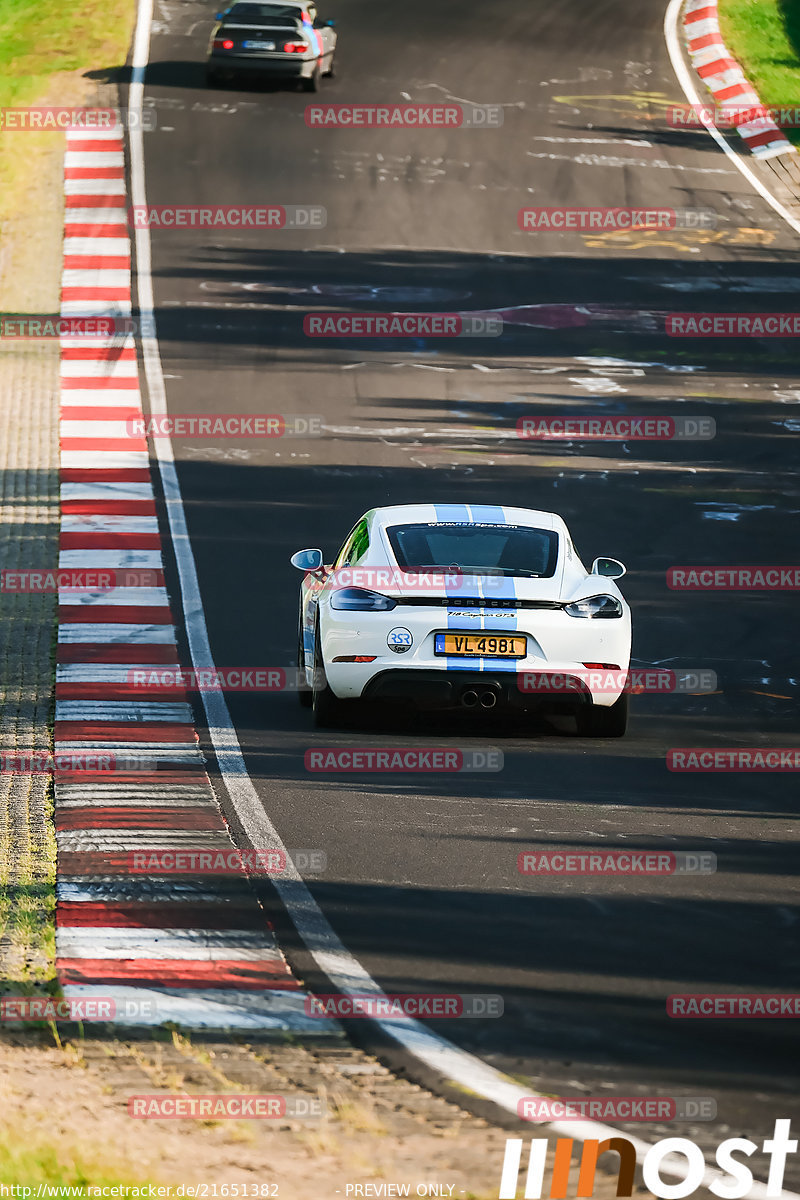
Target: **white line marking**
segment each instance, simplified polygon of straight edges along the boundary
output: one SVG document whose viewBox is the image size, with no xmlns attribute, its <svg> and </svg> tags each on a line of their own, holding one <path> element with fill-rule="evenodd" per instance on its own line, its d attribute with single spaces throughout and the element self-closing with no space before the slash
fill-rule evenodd
<svg viewBox="0 0 800 1200">
<path fill-rule="evenodd" d="M 124 179 L 68 179 L 64 181 L 64 195 L 113 195 L 126 196 L 126 185 Z M 66 209 L 66 222 L 70 222 L 69 209 Z"/>
<path fill-rule="evenodd" d="M 586 137 L 561 137 L 540 135 L 532 137 L 533 141 L 561 144 L 578 144 L 627 145 L 644 148 L 655 148 L 654 143 L 646 140 L 638 139 Z"/>
<path fill-rule="evenodd" d="M 135 360 L 112 358 L 101 358 L 95 359 L 66 359 L 62 361 L 60 368 L 60 375 L 62 379 L 69 378 L 99 378 L 106 379 L 116 377 L 136 378 L 138 374 L 138 368 Z M 105 383 L 102 390 L 105 390 Z"/>
<path fill-rule="evenodd" d="M 100 128 L 72 129 L 66 130 L 67 143 L 87 140 L 116 140 L 122 145 L 124 134 L 123 127 L 114 120 L 114 124 Z"/>
<path fill-rule="evenodd" d="M 127 420 L 116 421 L 104 419 L 95 420 L 87 419 L 73 420 L 65 417 L 60 423 L 60 430 L 62 438 L 91 438 L 132 439 L 143 435 L 133 434 L 129 429 Z M 132 400 L 131 407 L 137 407 L 136 401 Z"/>
<path fill-rule="evenodd" d="M 214 812 L 218 812 L 217 802 L 212 795 L 193 794 L 185 796 L 164 790 L 154 791 L 152 786 L 146 784 L 138 791 L 131 788 L 130 784 L 116 784 L 110 794 L 103 793 L 88 784 L 82 793 L 64 793 L 63 784 L 59 783 L 58 794 L 58 808 L 85 809 L 95 811 L 99 808 L 147 808 L 202 807 Z M 169 896 L 165 898 L 171 899 L 176 898 Z"/>
<path fill-rule="evenodd" d="M 154 625 L 138 623 L 98 623 L 83 622 L 79 623 L 60 623 L 58 641 L 65 644 L 90 643 L 119 644 L 164 644 L 177 642 L 173 625 Z"/>
<path fill-rule="evenodd" d="M 89 722 L 106 721 L 130 724 L 163 722 L 192 725 L 192 710 L 186 702 L 156 701 L 106 700 L 100 697 L 95 699 L 56 700 L 55 721 L 85 721 Z M 105 685 L 97 684 L 100 689 Z M 137 730 L 131 729 L 133 735 Z"/>
<path fill-rule="evenodd" d="M 61 502 L 73 500 L 95 500 L 99 501 L 116 500 L 120 501 L 153 499 L 154 495 L 152 484 L 149 480 L 140 482 L 90 481 L 69 481 L 61 485 Z M 96 520 L 101 518 L 92 514 L 91 519 Z M 101 464 L 97 462 L 96 466 L 100 469 Z"/>
<path fill-rule="evenodd" d="M 86 299 L 63 299 L 61 306 L 61 316 L 87 316 L 130 317 L 132 312 L 130 300 Z"/>
<path fill-rule="evenodd" d="M 133 451 L 61 450 L 61 467 L 67 469 L 145 469 L 149 467 L 149 457 L 146 451 Z"/>
<path fill-rule="evenodd" d="M 105 606 L 118 606 L 122 608 L 130 606 L 168 607 L 169 601 L 165 587 L 120 587 L 101 591 L 59 589 L 59 600 L 60 604 L 76 605 L 80 604 L 89 608 L 96 605 Z M 124 618 L 124 612 L 119 615 Z"/>
<path fill-rule="evenodd" d="M 204 774 L 191 777 L 197 782 L 176 783 L 172 781 L 161 782 L 149 777 L 144 783 L 128 779 L 119 783 L 113 773 L 106 778 L 89 782 L 64 781 L 59 784 L 59 795 L 76 803 L 78 807 L 101 808 L 111 804 L 123 793 L 128 798 L 127 802 L 135 807 L 147 800 L 160 806 L 174 798 L 190 804 L 217 809 L 210 783 L 206 781 Z M 137 880 L 137 886 L 143 881 Z"/>
<path fill-rule="evenodd" d="M 722 168 L 706 168 L 672 162 L 664 159 L 636 159 L 621 157 L 613 157 L 594 154 L 572 155 L 526 151 L 526 156 L 538 159 L 573 162 L 579 165 L 586 165 L 610 167 L 616 168 L 643 167 L 695 172 L 701 174 L 731 174 Z"/>
<path fill-rule="evenodd" d="M 126 268 L 89 266 L 78 268 L 66 268 L 62 271 L 61 284 L 62 288 L 72 288 L 76 287 L 95 288 L 105 287 L 112 288 L 130 288 L 130 270 Z"/>
<path fill-rule="evenodd" d="M 130 568 L 160 569 L 164 566 L 160 550 L 90 549 L 72 549 L 59 551 L 59 569 L 105 569 L 126 570 Z"/>
<path fill-rule="evenodd" d="M 491 1101 L 516 1116 L 520 1099 L 533 1093 L 410 1018 L 376 1021 L 382 1032 L 436 1072 Z M 273 882 L 297 930 L 323 973 L 345 994 L 366 993 L 379 998 L 385 994 L 335 933 L 287 853 L 285 874 Z M 225 786 L 252 847 L 287 852 L 250 778 L 227 706 L 221 693 L 202 692 L 210 737 Z M 216 669 L 211 652 L 196 570 L 170 438 L 158 437 L 154 439 L 177 567 L 189 649 L 195 670 Z M 155 320 L 151 247 L 148 227 L 135 229 L 137 281 L 144 364 L 152 415 L 167 415 L 166 393 Z M 153 0 L 139 0 L 133 50 L 129 105 L 134 114 L 142 112 L 145 70 L 148 62 Z M 132 203 L 146 205 L 143 130 L 134 127 L 130 132 Z M 580 1141 L 618 1136 L 619 1130 L 590 1121 L 552 1123 L 553 1133 Z M 641 1162 L 652 1147 L 650 1143 L 626 1134 Z M 766 1200 L 766 1185 L 754 1183 L 747 1195 L 757 1200 Z M 661 1172 L 685 1178 L 685 1169 L 663 1162 Z M 705 1185 L 727 1174 L 708 1168 L 702 1181 Z"/>
<path fill-rule="evenodd" d="M 737 153 L 733 151 L 706 110 L 707 106 L 701 102 L 689 71 L 683 59 L 679 40 L 678 27 L 683 0 L 670 0 L 664 18 L 664 32 L 668 51 L 675 73 L 689 103 L 697 109 L 701 121 L 711 136 L 758 193 L 787 223 L 795 232 L 800 234 L 800 223 L 755 175 Z"/>
<path fill-rule="evenodd" d="M 98 232 L 95 237 L 89 237 L 77 235 L 66 237 L 64 243 L 64 254 L 90 253 L 94 255 L 123 254 L 128 255 L 130 248 L 130 241 L 121 228 L 113 234 L 104 235 Z M 127 213 L 124 208 L 88 207 L 68 209 L 65 216 L 65 225 L 109 225 L 127 227 Z"/>
<path fill-rule="evenodd" d="M 166 672 L 171 679 L 175 676 L 176 668 L 162 664 L 114 663 L 66 663 L 58 664 L 56 668 L 56 682 L 92 682 L 123 683 L 128 680 L 132 671 L 157 672 Z"/>
<path fill-rule="evenodd" d="M 64 420 L 75 419 L 73 414 L 68 411 L 73 408 L 117 408 L 122 409 L 141 408 L 141 397 L 138 389 L 132 390 L 98 388 L 91 391 L 80 389 L 62 389 L 60 400 L 61 409 L 68 410 L 62 414 Z"/>
<path fill-rule="evenodd" d="M 305 1014 L 305 992 L 268 989 L 257 991 L 241 991 L 221 989 L 150 989 L 103 984 L 99 985 L 66 985 L 63 990 L 66 999 L 111 999 L 116 1007 L 116 1020 L 122 1024 L 148 1026 L 171 1022 L 190 1029 L 282 1030 L 294 1033 L 341 1037 L 341 1028 L 337 1022 L 319 1020 Z"/>
<path fill-rule="evenodd" d="M 63 754 L 69 751 L 80 751 L 84 756 L 91 754 L 97 756 L 113 753 L 138 761 L 140 770 L 145 762 L 149 770 L 155 763 L 162 762 L 173 765 L 177 762 L 205 762 L 205 758 L 194 740 L 181 743 L 135 742 L 131 741 L 99 742 L 89 733 L 83 738 L 55 740 L 56 754 Z M 116 764 L 118 770 L 127 769 Z"/>
<path fill-rule="evenodd" d="M 124 157 L 122 149 L 112 149 L 84 151 L 72 150 L 67 148 L 64 155 L 64 167 L 69 168 L 120 167 L 124 166 Z"/>
<path fill-rule="evenodd" d="M 65 514 L 62 519 L 62 532 L 87 534 L 102 533 L 123 533 L 158 534 L 157 518 L 153 516 L 138 516 L 115 514 Z"/>
<path fill-rule="evenodd" d="M 210 961 L 229 958 L 245 961 L 282 961 L 273 937 L 260 932 L 245 930 L 165 929 L 133 927 L 71 926 L 59 926 L 56 933 L 57 951 L 60 956 L 112 959 L 141 958 Z"/>
<path fill-rule="evenodd" d="M 198 831 L 175 829 L 139 830 L 90 829 L 81 830 L 71 829 L 58 831 L 56 835 L 59 851 L 84 853 L 93 852 L 113 853 L 132 852 L 150 852 L 154 854 L 161 850 L 180 850 L 187 852 L 229 854 L 232 848 L 230 837 L 226 831 Z M 232 876 L 229 872 L 225 877 L 228 881 L 239 873 L 235 865 Z M 147 871 L 148 877 L 158 871 Z"/>
</svg>

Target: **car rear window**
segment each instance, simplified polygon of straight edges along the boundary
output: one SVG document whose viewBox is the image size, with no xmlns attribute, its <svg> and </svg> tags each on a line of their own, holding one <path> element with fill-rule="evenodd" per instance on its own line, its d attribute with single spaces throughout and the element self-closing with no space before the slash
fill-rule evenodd
<svg viewBox="0 0 800 1200">
<path fill-rule="evenodd" d="M 229 24 L 237 24 L 272 25 L 278 27 L 293 27 L 301 22 L 301 9 L 291 6 L 272 4 L 241 3 L 233 6 L 224 16 L 224 23 Z"/>
<path fill-rule="evenodd" d="M 465 572 L 500 572 L 504 575 L 547 578 L 554 575 L 558 552 L 558 534 L 554 531 L 522 526 L 469 523 L 435 523 L 400 525 L 387 528 L 387 534 L 398 565 L 405 569 L 456 568 Z"/>
</svg>

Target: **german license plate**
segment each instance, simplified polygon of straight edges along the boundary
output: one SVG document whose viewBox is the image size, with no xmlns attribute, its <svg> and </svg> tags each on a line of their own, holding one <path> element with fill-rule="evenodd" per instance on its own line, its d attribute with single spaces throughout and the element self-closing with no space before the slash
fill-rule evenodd
<svg viewBox="0 0 800 1200">
<path fill-rule="evenodd" d="M 243 44 L 244 49 L 252 50 L 275 51 L 275 41 L 245 40 Z"/>
<path fill-rule="evenodd" d="M 435 635 L 435 653 L 439 655 L 473 657 L 520 658 L 526 657 L 526 640 L 524 636 L 510 636 L 503 634 L 492 634 L 440 633 Z"/>
</svg>

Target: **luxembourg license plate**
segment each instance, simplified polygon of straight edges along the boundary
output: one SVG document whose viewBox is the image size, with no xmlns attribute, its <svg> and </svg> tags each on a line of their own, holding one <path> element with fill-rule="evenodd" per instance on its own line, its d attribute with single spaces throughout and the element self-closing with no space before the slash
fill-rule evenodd
<svg viewBox="0 0 800 1200">
<path fill-rule="evenodd" d="M 522 658 L 526 657 L 526 640 L 524 636 L 511 636 L 500 634 L 490 634 L 440 633 L 435 635 L 435 651 L 437 655 L 472 657 Z"/>
<path fill-rule="evenodd" d="M 252 50 L 275 51 L 275 41 L 245 40 L 243 44 L 244 49 Z"/>
</svg>

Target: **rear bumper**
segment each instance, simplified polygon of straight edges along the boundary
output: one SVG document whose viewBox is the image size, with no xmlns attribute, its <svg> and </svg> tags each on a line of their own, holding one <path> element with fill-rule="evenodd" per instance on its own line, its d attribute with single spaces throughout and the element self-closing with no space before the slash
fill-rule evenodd
<svg viewBox="0 0 800 1200">
<path fill-rule="evenodd" d="M 210 53 L 207 62 L 207 69 L 221 73 L 240 74 L 248 73 L 268 78 L 296 79 L 310 76 L 319 59 L 315 57 L 311 58 L 291 58 L 281 59 L 252 56 L 239 56 L 227 53 Z"/>
<path fill-rule="evenodd" d="M 516 673 L 468 670 L 455 672 L 439 670 L 409 669 L 389 669 L 377 673 L 365 686 L 362 698 L 368 700 L 407 701 L 424 710 L 471 709 L 477 712 L 502 709 L 572 713 L 594 702 L 591 693 L 580 681 L 567 691 L 529 693 L 521 688 Z"/>
</svg>

